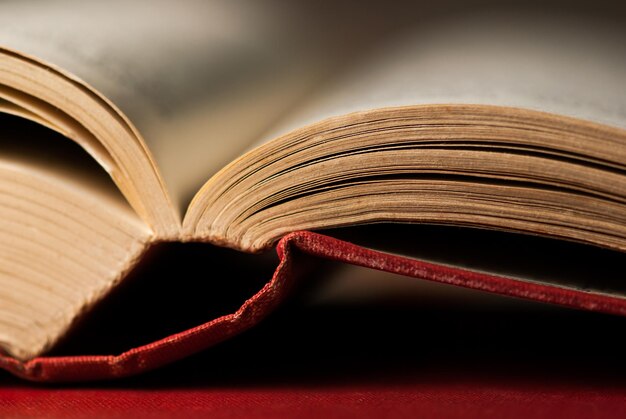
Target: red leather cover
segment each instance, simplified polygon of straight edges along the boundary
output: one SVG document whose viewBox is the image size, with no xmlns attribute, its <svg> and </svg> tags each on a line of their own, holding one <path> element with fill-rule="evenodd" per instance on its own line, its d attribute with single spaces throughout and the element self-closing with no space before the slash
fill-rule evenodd
<svg viewBox="0 0 626 419">
<path fill-rule="evenodd" d="M 0 367 L 18 376 L 29 380 L 54 382 L 96 380 L 134 375 L 189 356 L 230 338 L 257 324 L 266 316 L 284 299 L 297 276 L 293 274 L 293 252 L 298 251 L 314 256 L 428 280 L 575 308 L 621 315 L 626 315 L 626 299 L 596 293 L 580 291 L 469 271 L 378 252 L 326 236 L 310 232 L 295 232 L 284 237 L 276 246 L 280 261 L 272 278 L 261 290 L 248 300 L 235 312 L 149 344 L 134 348 L 118 355 L 40 357 L 24 363 L 7 356 L 0 356 Z"/>
</svg>

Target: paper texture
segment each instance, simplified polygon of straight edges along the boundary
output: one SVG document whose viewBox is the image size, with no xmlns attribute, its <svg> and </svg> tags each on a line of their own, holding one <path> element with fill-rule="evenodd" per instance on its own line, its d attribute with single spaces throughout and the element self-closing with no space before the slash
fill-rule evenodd
<svg viewBox="0 0 626 419">
<path fill-rule="evenodd" d="M 407 8 L 406 16 L 374 7 L 340 12 L 310 5 L 273 2 L 181 1 L 87 2 L 58 0 L 46 2 L 5 2 L 0 5 L 0 44 L 40 57 L 77 75 L 113 101 L 139 129 L 154 155 L 174 202 L 182 212 L 197 189 L 212 175 L 244 151 L 294 129 L 334 115 L 382 107 L 438 103 L 470 103 L 525 107 L 626 127 L 626 50 L 624 30 L 605 22 L 563 16 L 465 13 L 428 17 L 429 10 Z M 397 23 L 384 29 L 380 22 Z"/>
<path fill-rule="evenodd" d="M 76 75 L 102 93 L 125 113 L 143 136 L 155 158 L 175 201 L 182 206 L 211 175 L 236 157 L 310 88 L 321 65 L 316 64 L 316 54 L 303 46 L 317 43 L 313 37 L 307 41 L 298 38 L 298 28 L 288 16 L 289 8 L 277 5 L 220 1 L 134 1 L 90 2 L 57 0 L 48 2 L 5 2 L 0 5 L 0 44 L 43 59 Z"/>
<path fill-rule="evenodd" d="M 525 108 L 565 115 L 626 128 L 626 31 L 620 27 L 600 20 L 570 16 L 500 13 L 483 14 L 475 13 L 457 17 L 436 19 L 426 24 L 411 28 L 387 43 L 323 89 L 305 106 L 298 109 L 269 135 L 267 139 L 328 117 L 357 111 L 394 106 L 453 103 L 499 105 Z"/>
</svg>

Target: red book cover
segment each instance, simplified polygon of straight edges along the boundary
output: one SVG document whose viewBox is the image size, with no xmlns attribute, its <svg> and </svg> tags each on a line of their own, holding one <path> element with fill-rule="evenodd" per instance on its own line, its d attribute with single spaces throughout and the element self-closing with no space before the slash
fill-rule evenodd
<svg viewBox="0 0 626 419">
<path fill-rule="evenodd" d="M 327 259 L 431 281 L 573 308 L 620 315 L 626 314 L 626 299 L 594 292 L 581 291 L 557 286 L 536 283 L 441 265 L 375 251 L 348 242 L 311 232 L 295 232 L 284 237 L 278 244 L 276 248 L 280 261 L 272 277 L 263 288 L 246 301 L 235 312 L 216 318 L 205 323 L 147 344 L 130 349 L 117 355 L 55 356 L 42 356 L 23 363 L 6 355 L 0 358 L 0 366 L 15 375 L 31 381 L 56 382 L 98 380 L 135 375 L 181 359 L 209 348 L 255 326 L 276 308 L 287 296 L 299 277 L 296 273 L 294 253 L 299 252 L 315 257 Z"/>
</svg>

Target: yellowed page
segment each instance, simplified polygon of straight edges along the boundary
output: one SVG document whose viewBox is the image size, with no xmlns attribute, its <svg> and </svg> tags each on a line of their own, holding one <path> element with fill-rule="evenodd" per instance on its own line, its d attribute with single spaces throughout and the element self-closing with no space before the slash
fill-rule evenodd
<svg viewBox="0 0 626 419">
<path fill-rule="evenodd" d="M 396 106 L 452 103 L 497 105 L 526 108 L 581 118 L 619 127 L 626 126 L 626 26 L 595 17 L 573 16 L 562 11 L 557 14 L 517 13 L 510 12 L 472 13 L 441 17 L 411 28 L 383 45 L 324 88 L 304 106 L 297 109 L 263 138 L 259 144 L 300 127 L 333 116 L 371 109 Z"/>
<path fill-rule="evenodd" d="M 621 28 L 592 19 L 511 14 L 437 13 L 434 6 L 388 8 L 357 3 L 343 7 L 279 2 L 180 1 L 87 2 L 58 0 L 45 2 L 3 2 L 0 6 L 0 43 L 42 58 L 78 75 L 113 101 L 136 125 L 150 147 L 176 205 L 182 210 L 200 185 L 224 165 L 252 147 L 298 127 L 334 115 L 387 106 L 439 103 L 477 103 L 525 107 L 574 116 L 618 126 L 625 125 L 624 82 L 626 55 Z"/>
<path fill-rule="evenodd" d="M 3 2 L 0 6 L 0 44 L 42 58 L 78 76 L 102 93 L 125 113 L 143 136 L 154 156 L 176 205 L 183 209 L 196 191 L 212 174 L 239 155 L 264 132 L 308 94 L 340 59 L 335 59 L 344 44 L 350 46 L 360 33 L 369 34 L 368 27 L 360 24 L 360 30 L 343 32 L 345 26 L 341 17 L 310 4 L 292 4 L 275 1 L 250 2 L 212 1 L 176 1 L 153 0 L 94 2 L 57 0 L 44 2 Z M 346 6 L 343 14 L 351 14 Z"/>
<path fill-rule="evenodd" d="M 83 79 L 113 101 L 129 117 L 146 139 L 174 197 L 193 170 L 202 170 L 205 176 L 213 170 L 211 166 L 223 164 L 233 156 L 213 145 L 211 128 L 219 129 L 213 120 L 210 125 L 196 115 L 201 108 L 204 116 L 222 100 L 223 90 L 245 78 L 249 69 L 261 66 L 268 56 L 256 36 L 267 33 L 271 28 L 263 10 L 253 5 L 240 6 L 225 2 L 183 1 L 179 2 L 154 1 L 108 2 L 57 1 L 43 2 L 7 2 L 0 4 L 0 44 L 39 57 L 61 67 Z M 232 132 L 228 142 L 222 142 L 232 146 L 236 143 L 237 132 Z M 190 124 L 203 125 L 186 128 Z"/>
<path fill-rule="evenodd" d="M 53 131 L 12 115 L 0 115 L 0 211 L 0 352 L 6 352 L 20 359 L 29 359 L 50 348 L 75 322 L 77 318 L 107 294 L 135 264 L 153 238 L 153 233 L 126 202 L 104 170 L 81 148 Z"/>
</svg>

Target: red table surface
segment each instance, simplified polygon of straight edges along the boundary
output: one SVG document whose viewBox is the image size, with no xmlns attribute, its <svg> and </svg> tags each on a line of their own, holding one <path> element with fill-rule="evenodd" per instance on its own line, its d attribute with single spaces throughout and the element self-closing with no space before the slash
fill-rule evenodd
<svg viewBox="0 0 626 419">
<path fill-rule="evenodd" d="M 512 383 L 476 384 L 423 384 L 398 388 L 354 386 L 347 388 L 254 388 L 162 389 L 158 390 L 126 389 L 71 389 L 57 390 L 6 388 L 1 391 L 3 417 L 65 417 L 158 416 L 195 417 L 193 416 L 262 418 L 269 417 L 339 417 L 357 414 L 361 417 L 525 417 L 567 417 L 572 418 L 625 417 L 624 391 L 600 389 L 592 386 L 548 385 L 537 386 L 532 384 L 516 385 Z"/>
</svg>

